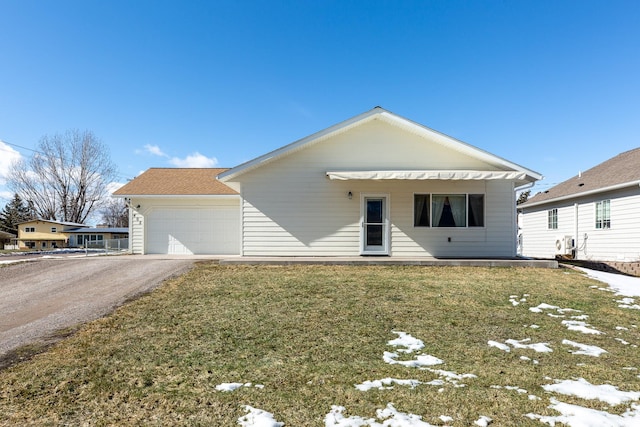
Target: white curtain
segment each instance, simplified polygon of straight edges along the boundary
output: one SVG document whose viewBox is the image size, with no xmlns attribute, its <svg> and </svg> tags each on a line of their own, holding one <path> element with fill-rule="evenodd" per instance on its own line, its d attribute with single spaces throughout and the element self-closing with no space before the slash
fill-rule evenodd
<svg viewBox="0 0 640 427">
<path fill-rule="evenodd" d="M 437 227 L 439 223 L 441 218 L 446 196 L 442 195 L 432 195 L 432 226 Z"/>
<path fill-rule="evenodd" d="M 466 227 L 466 195 L 450 195 L 449 198 L 450 204 L 456 227 Z"/>
</svg>

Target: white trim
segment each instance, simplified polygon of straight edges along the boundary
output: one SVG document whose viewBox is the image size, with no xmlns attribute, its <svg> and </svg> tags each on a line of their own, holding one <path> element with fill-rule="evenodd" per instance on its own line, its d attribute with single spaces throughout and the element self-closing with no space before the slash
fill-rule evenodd
<svg viewBox="0 0 640 427">
<path fill-rule="evenodd" d="M 224 195 L 214 194 L 205 194 L 183 195 L 161 194 L 146 194 L 142 195 L 112 195 L 112 197 L 117 198 L 142 198 L 165 199 L 171 198 L 188 199 L 198 198 L 200 199 L 204 198 L 209 199 L 236 199 L 241 198 L 239 194 Z"/>
<path fill-rule="evenodd" d="M 517 171 L 491 171 L 469 170 L 373 170 L 369 171 L 327 171 L 326 176 L 332 180 L 527 180 L 528 176 L 525 172 Z"/>
<path fill-rule="evenodd" d="M 390 255 L 391 228 L 390 209 L 391 202 L 389 193 L 361 193 L 360 200 L 360 255 L 377 255 L 386 256 Z M 367 199 L 374 199 L 377 198 L 384 198 L 384 212 L 383 235 L 383 244 L 381 250 L 367 250 L 366 247 L 365 212 Z"/>
</svg>

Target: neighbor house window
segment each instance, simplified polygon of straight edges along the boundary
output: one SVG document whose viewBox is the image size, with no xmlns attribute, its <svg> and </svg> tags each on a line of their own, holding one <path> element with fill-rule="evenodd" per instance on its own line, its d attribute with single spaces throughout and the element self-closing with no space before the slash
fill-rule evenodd
<svg viewBox="0 0 640 427">
<path fill-rule="evenodd" d="M 25 227 L 25 232 L 35 232 L 35 227 Z"/>
<path fill-rule="evenodd" d="M 57 227 L 51 227 L 51 233 L 56 233 L 57 231 Z"/>
<path fill-rule="evenodd" d="M 414 227 L 430 227 L 429 213 L 429 209 L 430 203 L 429 198 L 429 194 L 414 194 Z"/>
<path fill-rule="evenodd" d="M 610 200 L 604 200 L 596 203 L 596 229 L 608 229 L 611 227 L 610 214 Z"/>
<path fill-rule="evenodd" d="M 548 229 L 557 229 L 558 227 L 558 212 L 557 208 L 555 209 L 548 210 Z"/>
</svg>

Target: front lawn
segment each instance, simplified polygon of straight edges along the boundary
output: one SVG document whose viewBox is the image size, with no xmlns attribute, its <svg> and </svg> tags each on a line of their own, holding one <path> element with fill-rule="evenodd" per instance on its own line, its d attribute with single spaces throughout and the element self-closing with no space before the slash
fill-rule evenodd
<svg viewBox="0 0 640 427">
<path fill-rule="evenodd" d="M 605 416 L 622 423 L 640 418 L 634 405 L 640 397 L 639 310 L 618 307 L 620 298 L 601 289 L 606 286 L 574 271 L 515 268 L 302 266 L 222 266 L 203 262 L 186 274 L 118 310 L 112 315 L 84 326 L 78 333 L 31 360 L 0 371 L 0 422 L 4 425 L 136 425 L 269 426 L 353 426 L 388 425 L 399 426 L 542 425 L 567 409 L 560 404 L 579 405 L 586 417 Z M 605 401 L 576 393 L 577 389 L 602 395 L 606 386 L 613 398 Z"/>
</svg>

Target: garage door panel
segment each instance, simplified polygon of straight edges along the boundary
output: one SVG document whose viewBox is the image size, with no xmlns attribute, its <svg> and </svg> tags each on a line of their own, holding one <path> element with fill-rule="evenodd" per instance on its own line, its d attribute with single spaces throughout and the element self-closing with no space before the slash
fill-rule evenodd
<svg viewBox="0 0 640 427">
<path fill-rule="evenodd" d="M 238 254 L 240 246 L 240 221 L 238 207 L 230 206 L 219 206 L 204 208 L 156 208 L 148 215 L 146 235 L 146 253 L 187 254 Z"/>
</svg>

